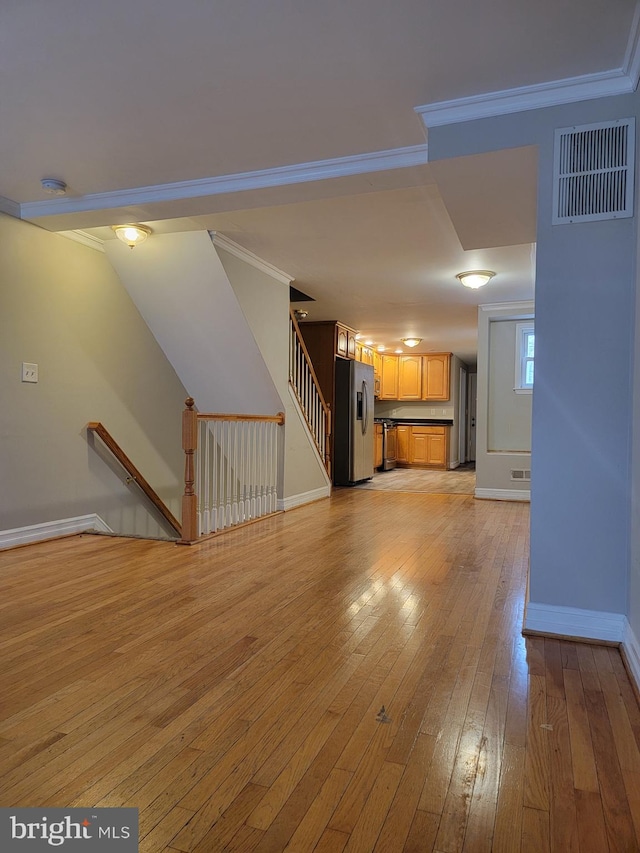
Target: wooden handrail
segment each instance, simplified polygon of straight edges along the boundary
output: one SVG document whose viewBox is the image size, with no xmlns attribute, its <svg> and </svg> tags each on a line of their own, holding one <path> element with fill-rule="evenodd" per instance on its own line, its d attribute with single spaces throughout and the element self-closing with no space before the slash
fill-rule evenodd
<svg viewBox="0 0 640 853">
<path fill-rule="evenodd" d="M 325 415 L 325 444 L 324 457 L 323 461 L 328 474 L 331 475 L 331 454 L 330 456 L 332 423 L 331 416 L 331 409 L 325 400 L 307 348 L 293 309 L 290 307 L 289 311 L 292 324 L 294 328 L 297 340 L 303 353 L 306 364 L 311 376 L 323 410 Z M 307 424 L 310 434 L 313 436 L 315 445 L 322 459 L 322 453 L 315 438 L 314 431 L 306 415 L 298 390 L 295 386 L 290 377 L 289 383 L 297 398 L 303 415 Z"/>
<path fill-rule="evenodd" d="M 255 422 L 275 422 L 282 426 L 285 422 L 285 412 L 280 412 L 274 416 L 267 416 L 251 414 L 231 414 L 209 413 L 204 413 L 196 412 L 198 420 L 242 421 Z"/>
<path fill-rule="evenodd" d="M 316 388 L 322 406 L 326 413 L 329 411 L 329 407 L 324 398 L 319 381 L 314 370 L 311 358 L 306 346 L 303 336 L 293 310 L 290 308 L 290 318 L 293 324 L 299 344 L 304 354 L 307 366 L 310 372 Z"/>
<path fill-rule="evenodd" d="M 177 533 L 182 537 L 182 528 L 180 522 L 176 519 L 162 500 L 125 453 L 101 422 L 89 422 L 86 430 L 96 433 L 129 475 L 132 481 L 136 483 L 146 496 Z"/>
<path fill-rule="evenodd" d="M 195 400 L 189 396 L 185 401 L 185 407 L 183 411 L 182 432 L 182 447 L 185 454 L 185 486 L 182 502 L 182 531 L 180 544 L 191 544 L 199 539 L 198 498 L 195 492 L 195 457 L 198 447 L 198 421 L 267 422 L 274 422 L 282 426 L 285 422 L 285 412 L 279 412 L 276 416 L 247 414 L 200 413 L 195 410 Z"/>
</svg>

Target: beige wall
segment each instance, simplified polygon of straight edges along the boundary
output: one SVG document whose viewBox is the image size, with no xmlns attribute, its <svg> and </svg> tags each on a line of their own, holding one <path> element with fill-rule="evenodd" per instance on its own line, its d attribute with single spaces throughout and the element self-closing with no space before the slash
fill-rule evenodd
<svg viewBox="0 0 640 853">
<path fill-rule="evenodd" d="M 328 488 L 328 479 L 298 413 L 298 408 L 289 392 L 289 286 L 224 250 L 216 247 L 226 273 L 269 372 L 282 401 L 286 417 L 284 437 L 285 446 L 284 469 L 284 480 L 278 494 L 284 500 Z"/>
<path fill-rule="evenodd" d="M 476 496 L 510 499 L 529 499 L 530 483 L 511 479 L 511 470 L 531 469 L 530 426 L 524 422 L 531 417 L 531 395 L 517 395 L 513 390 L 515 375 L 515 349 L 510 337 L 515 338 L 515 323 L 533 317 L 533 302 L 515 302 L 513 303 L 479 305 L 476 440 Z M 507 437 L 514 448 L 517 444 L 520 449 L 495 446 L 507 442 Z"/>
<path fill-rule="evenodd" d="M 489 369 L 487 443 L 488 451 L 508 451 L 531 452 L 532 393 L 518 394 L 514 391 L 516 355 L 516 331 L 517 321 L 509 320 L 497 320 L 490 323 L 489 332 Z"/>
<path fill-rule="evenodd" d="M 180 426 L 185 390 L 102 253 L 15 219 L 0 214 L 1 277 L 0 292 L 0 531 L 97 512 L 114 531 L 152 536 L 168 533 L 134 486 L 126 486 L 122 472 L 86 434 L 85 425 L 92 420 L 102 421 L 176 515 L 178 513 L 183 465 Z M 21 383 L 21 362 L 33 362 L 39 365 L 39 384 Z"/>
</svg>

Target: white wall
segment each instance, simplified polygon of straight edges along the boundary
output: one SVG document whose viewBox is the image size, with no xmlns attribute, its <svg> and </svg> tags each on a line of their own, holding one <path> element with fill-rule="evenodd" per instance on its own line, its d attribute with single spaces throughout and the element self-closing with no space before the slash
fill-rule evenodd
<svg viewBox="0 0 640 853">
<path fill-rule="evenodd" d="M 283 403 L 241 309 L 207 231 L 157 235 L 132 250 L 116 239 L 105 244 L 107 255 L 143 317 L 201 412 L 225 412 L 247 414 L 275 414 L 283 408 Z"/>
<path fill-rule="evenodd" d="M 123 471 L 85 428 L 89 421 L 102 421 L 177 517 L 183 485 L 184 456 L 181 449 L 181 413 L 186 392 L 103 254 L 21 221 L 0 214 L 0 241 L 2 256 L 0 306 L 0 531 L 96 513 L 117 532 L 161 537 L 173 532 L 157 516 L 135 486 L 127 486 Z M 39 383 L 21 383 L 21 362 L 38 363 Z"/>
<path fill-rule="evenodd" d="M 633 360 L 636 276 L 637 224 L 633 219 L 551 226 L 553 141 L 555 128 L 640 115 L 638 93 L 632 95 L 594 100 L 434 129 L 429 136 L 430 158 L 448 157 L 531 144 L 539 146 L 536 301 L 536 381 L 533 403 L 530 601 L 538 606 L 624 614 L 638 611 L 637 586 L 632 589 L 633 601 L 629 600 L 631 505 L 631 438 L 633 427 L 631 369 Z"/>
<path fill-rule="evenodd" d="M 314 495 L 319 490 L 329 493 L 329 479 L 312 444 L 306 427 L 300 417 L 298 407 L 289 393 L 289 286 L 221 248 L 216 248 L 230 283 L 283 403 L 286 419 L 284 430 L 284 480 L 279 493 L 287 505 L 295 496 Z"/>
<path fill-rule="evenodd" d="M 517 341 L 517 321 L 496 319 L 491 321 L 489 327 L 488 403 L 487 450 L 491 452 L 515 451 L 522 453 L 531 453 L 532 393 L 517 393 L 514 389 L 516 377 L 515 373 Z"/>
<path fill-rule="evenodd" d="M 476 497 L 526 500 L 529 496 L 529 484 L 512 480 L 511 470 L 531 469 L 531 451 L 526 445 L 530 438 L 530 425 L 527 429 L 526 416 L 531 417 L 531 395 L 516 395 L 513 390 L 515 371 L 515 349 L 512 340 L 515 336 L 515 325 L 518 320 L 531 318 L 533 314 L 533 302 L 514 302 L 494 305 L 490 304 L 479 306 L 478 317 L 478 351 L 476 437 Z M 497 449 L 496 442 L 522 445 L 520 452 L 504 447 Z M 525 418 L 521 417 L 524 408 Z"/>
</svg>

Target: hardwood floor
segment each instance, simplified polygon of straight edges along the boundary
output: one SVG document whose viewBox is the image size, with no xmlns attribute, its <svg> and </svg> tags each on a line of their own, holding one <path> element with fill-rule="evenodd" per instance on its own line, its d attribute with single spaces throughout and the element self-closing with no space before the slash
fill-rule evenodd
<svg viewBox="0 0 640 853">
<path fill-rule="evenodd" d="M 479 501 L 467 496 L 394 493 L 353 489 L 194 547 L 87 535 L 0 553 L 0 636 L 2 684 L 0 739 L 0 806 L 134 806 L 140 810 L 141 851 L 297 853 L 470 851 L 640 851 L 640 711 L 617 649 L 520 636 L 528 552 L 528 505 Z"/>
<path fill-rule="evenodd" d="M 471 465 L 465 465 L 449 471 L 443 471 L 434 469 L 398 468 L 382 472 L 374 472 L 373 478 L 358 484 L 355 488 L 362 489 L 401 491 L 441 494 L 459 494 L 474 495 L 476 483 L 475 466 Z"/>
</svg>

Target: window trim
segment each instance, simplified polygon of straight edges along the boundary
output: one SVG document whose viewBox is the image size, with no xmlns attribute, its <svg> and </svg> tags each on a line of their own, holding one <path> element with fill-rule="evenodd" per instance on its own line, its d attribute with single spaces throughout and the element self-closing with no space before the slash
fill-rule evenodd
<svg viewBox="0 0 640 853">
<path fill-rule="evenodd" d="M 517 394 L 532 394 L 533 390 L 533 383 L 529 384 L 525 383 L 526 365 L 529 361 L 535 362 L 535 355 L 529 358 L 525 354 L 525 348 L 528 335 L 532 333 L 535 335 L 535 325 L 533 320 L 516 323 L 515 367 L 515 379 L 514 392 Z"/>
</svg>

